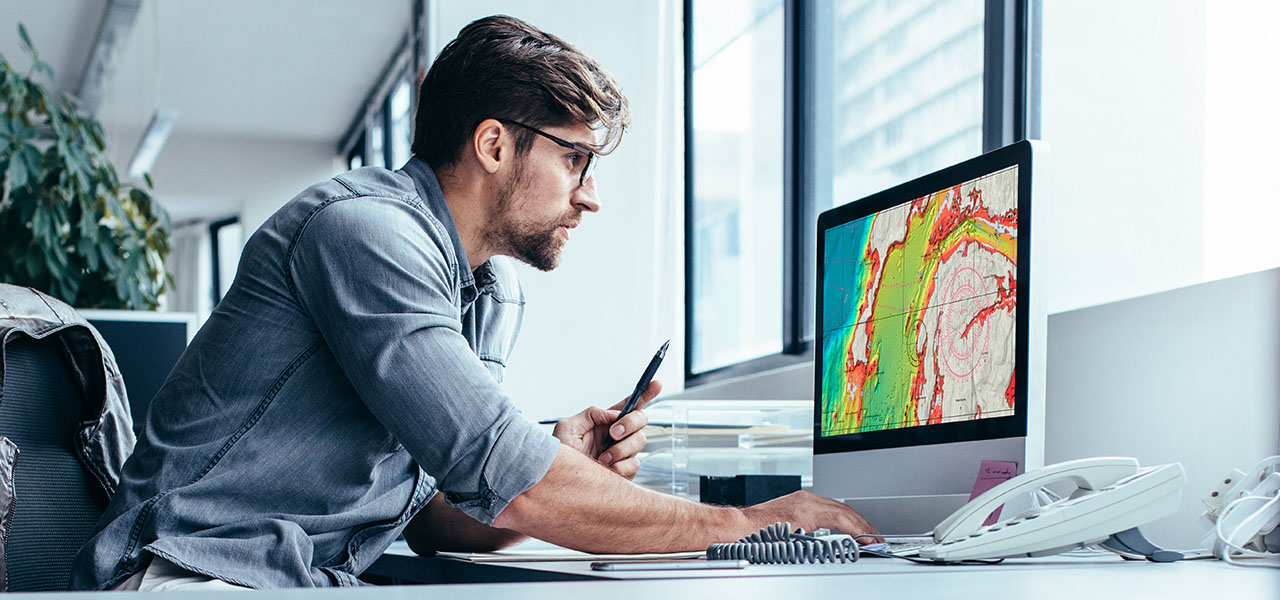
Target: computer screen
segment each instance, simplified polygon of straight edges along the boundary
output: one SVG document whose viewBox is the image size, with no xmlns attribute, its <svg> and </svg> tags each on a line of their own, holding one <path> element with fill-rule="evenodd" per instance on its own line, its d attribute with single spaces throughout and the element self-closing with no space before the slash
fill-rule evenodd
<svg viewBox="0 0 1280 600">
<path fill-rule="evenodd" d="M 900 506 L 903 498 L 948 497 L 933 513 L 964 503 L 983 459 L 1018 462 L 1020 472 L 1042 462 L 1044 317 L 1032 287 L 1031 212 L 1033 158 L 1044 155 L 1040 143 L 1021 142 L 823 213 L 818 222 L 817 333 L 815 360 L 815 490 L 835 498 L 889 499 Z M 928 517 L 903 533 L 920 533 L 932 525 Z"/>
<path fill-rule="evenodd" d="M 80 313 L 96 328 L 112 351 L 125 385 L 135 430 L 141 430 L 151 400 L 160 389 L 196 331 L 196 316 L 191 313 L 105 310 L 90 310 L 80 309 Z"/>
</svg>

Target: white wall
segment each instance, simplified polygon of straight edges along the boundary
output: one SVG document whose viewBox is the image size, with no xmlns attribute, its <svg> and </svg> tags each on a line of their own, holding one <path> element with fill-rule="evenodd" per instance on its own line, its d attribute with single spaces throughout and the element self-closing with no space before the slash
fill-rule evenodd
<svg viewBox="0 0 1280 600">
<path fill-rule="evenodd" d="M 1232 2 L 1141 0 L 1047 0 L 1043 3 L 1042 136 L 1053 149 L 1050 177 L 1052 193 L 1046 205 L 1049 312 L 1059 312 L 1279 266 L 1280 246 L 1274 243 L 1273 222 L 1280 217 L 1280 205 L 1273 201 L 1274 139 L 1280 135 L 1280 114 L 1272 107 L 1280 88 L 1280 49 L 1272 35 L 1280 23 L 1280 4 L 1267 0 L 1240 0 Z"/>
<path fill-rule="evenodd" d="M 471 20 L 499 12 L 521 18 L 565 40 L 597 60 L 619 82 L 632 107 L 633 126 L 616 152 L 601 159 L 595 174 L 603 208 L 598 214 L 587 214 L 565 250 L 563 264 L 550 274 L 523 267 L 520 275 L 528 299 L 524 328 L 507 370 L 505 387 L 526 414 L 536 419 L 573 414 L 590 404 L 609 405 L 629 394 L 646 363 L 663 341 L 671 338 L 671 349 L 658 376 L 671 391 L 680 389 L 683 360 L 683 281 L 681 96 L 679 3 L 672 0 L 634 2 L 630 0 L 541 2 L 486 1 L 440 2 L 435 15 L 433 56 Z"/>
<path fill-rule="evenodd" d="M 1182 1 L 1169 11 L 1162 0 L 1120 2 L 1051 0 L 1044 2 L 1042 135 L 1052 149 L 1048 203 L 1044 204 L 1046 261 L 1045 283 L 1049 290 L 1048 309 L 1051 313 L 1201 282 L 1205 123 L 1205 33 L 1203 0 Z"/>
</svg>

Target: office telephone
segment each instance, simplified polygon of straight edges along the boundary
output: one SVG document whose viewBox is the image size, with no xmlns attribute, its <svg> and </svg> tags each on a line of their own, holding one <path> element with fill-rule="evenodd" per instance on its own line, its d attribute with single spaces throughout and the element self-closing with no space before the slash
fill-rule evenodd
<svg viewBox="0 0 1280 600">
<path fill-rule="evenodd" d="M 942 561 L 952 561 L 1052 555 L 1106 540 L 1110 536 L 1171 514 L 1177 510 L 1186 478 L 1185 471 L 1179 463 L 1143 468 L 1132 458 L 1109 457 L 1068 461 L 1026 473 L 1004 482 L 976 498 L 940 523 L 931 534 L 935 543 L 919 549 L 919 556 Z M 1077 487 L 1068 497 L 1024 512 L 988 526 L 981 525 L 994 510 L 1016 496 L 1035 492 L 1043 486 L 1066 480 Z"/>
</svg>

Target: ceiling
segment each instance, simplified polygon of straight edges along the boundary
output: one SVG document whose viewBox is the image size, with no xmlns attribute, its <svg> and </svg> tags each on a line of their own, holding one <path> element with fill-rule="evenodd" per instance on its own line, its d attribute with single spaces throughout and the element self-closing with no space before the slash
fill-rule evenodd
<svg viewBox="0 0 1280 600">
<path fill-rule="evenodd" d="M 179 111 L 174 134 L 315 141 L 337 144 L 410 26 L 412 0 L 220 0 L 216 2 L 143 0 L 128 38 L 119 44 L 98 116 L 110 130 L 141 130 L 157 106 Z M 55 70 L 55 90 L 75 91 L 94 45 L 106 4 L 105 0 L 5 0 L 0 23 L 0 52 L 16 67 L 24 69 L 31 64 L 18 45 L 17 23 L 24 23 L 40 55 Z"/>
</svg>

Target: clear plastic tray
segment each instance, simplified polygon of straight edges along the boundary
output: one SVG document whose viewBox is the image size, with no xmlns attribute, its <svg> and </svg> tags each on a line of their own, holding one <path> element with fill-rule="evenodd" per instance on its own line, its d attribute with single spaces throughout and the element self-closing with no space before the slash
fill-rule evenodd
<svg viewBox="0 0 1280 600">
<path fill-rule="evenodd" d="M 635 481 L 652 488 L 697 499 L 699 476 L 732 476 L 742 474 L 768 474 L 801 475 L 803 487 L 810 487 L 812 480 L 812 402 L 802 400 L 738 400 L 670 399 L 658 401 L 646 408 L 650 423 L 646 431 L 648 445 L 640 457 L 641 467 Z"/>
</svg>

